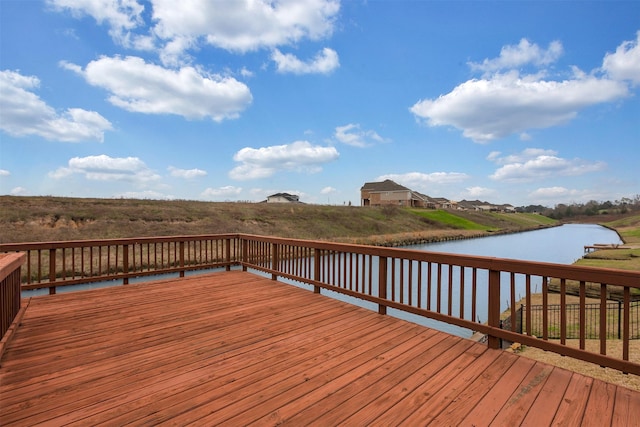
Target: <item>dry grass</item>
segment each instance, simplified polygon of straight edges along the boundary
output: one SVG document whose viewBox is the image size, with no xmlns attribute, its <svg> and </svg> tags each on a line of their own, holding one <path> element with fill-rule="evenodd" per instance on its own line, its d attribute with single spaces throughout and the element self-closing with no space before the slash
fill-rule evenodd
<svg viewBox="0 0 640 427">
<path fill-rule="evenodd" d="M 226 203 L 191 201 L 168 201 L 121 199 L 85 199 L 54 197 L 28 197 L 0 196 L 0 243 L 141 237 L 149 236 L 242 233 L 294 238 L 367 243 L 392 242 L 403 244 L 430 240 L 443 235 L 447 237 L 467 234 L 471 231 L 429 220 L 405 208 L 391 206 L 383 207 L 334 206 L 297 204 Z M 480 224 L 484 230 L 513 231 L 538 227 L 534 223 L 524 227 L 517 222 L 499 219 L 487 214 L 456 212 L 461 217 L 469 216 L 469 221 Z M 474 230 L 475 236 L 489 233 L 481 230 Z M 542 221 L 537 225 L 546 225 Z"/>
<path fill-rule="evenodd" d="M 526 357 L 566 369 L 611 383 L 617 384 L 640 391 L 640 376 L 630 374 L 626 374 L 611 368 L 603 368 L 598 365 L 563 356 L 532 347 L 525 347 L 519 354 Z M 630 345 L 630 360 L 640 364 L 640 340 L 631 340 Z M 607 354 L 622 354 L 622 345 L 620 340 L 608 340 L 607 345 Z M 586 350 L 594 352 L 599 352 L 599 340 L 586 340 Z M 580 346 L 578 340 L 567 340 L 567 345 L 576 347 Z M 549 341 L 557 342 L 554 339 Z"/>
</svg>

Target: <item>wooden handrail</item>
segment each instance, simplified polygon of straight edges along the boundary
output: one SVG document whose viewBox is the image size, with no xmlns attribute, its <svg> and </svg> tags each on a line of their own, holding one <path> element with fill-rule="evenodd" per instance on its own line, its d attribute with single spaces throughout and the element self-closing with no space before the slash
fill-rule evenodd
<svg viewBox="0 0 640 427">
<path fill-rule="evenodd" d="M 26 259 L 25 253 L 11 253 L 9 254 L 0 254 L 0 337 L 4 341 L 4 337 L 20 310 L 20 270 Z"/>
<path fill-rule="evenodd" d="M 19 251 L 26 253 L 26 267 L 22 272 L 22 290 L 48 288 L 51 294 L 55 293 L 57 287 L 96 282 L 122 280 L 123 284 L 127 284 L 131 278 L 144 276 L 177 273 L 183 276 L 186 271 L 222 267 L 240 264 L 240 255 L 230 249 L 240 247 L 236 243 L 238 234 L 221 234 L 219 235 L 175 236 L 147 237 L 124 239 L 79 240 L 73 241 L 0 244 L 0 253 Z"/>
<path fill-rule="evenodd" d="M 25 251 L 27 260 L 22 276 L 22 290 L 48 288 L 55 293 L 55 287 L 102 280 L 121 280 L 126 284 L 129 278 L 153 274 L 176 273 L 183 275 L 188 270 L 237 266 L 263 271 L 274 279 L 283 278 L 311 285 L 316 293 L 326 289 L 378 304 L 378 312 L 385 315 L 390 308 L 486 334 L 491 347 L 498 348 L 503 340 L 520 343 L 640 375 L 640 364 L 629 361 L 629 344 L 633 328 L 639 328 L 629 315 L 630 300 L 640 295 L 640 272 L 413 250 L 239 234 L 176 236 L 14 244 L 0 244 L 0 252 Z M 591 288 L 599 295 L 601 317 L 606 316 L 606 302 L 612 292 L 619 294 L 622 302 L 622 349 L 620 355 L 607 354 L 607 336 L 601 332 L 598 352 L 592 352 L 585 349 L 584 314 L 586 290 Z M 580 341 L 577 349 L 566 344 L 566 318 L 554 327 L 561 327 L 561 342 L 557 343 L 548 339 L 548 306 L 549 284 L 555 281 L 560 282 L 561 306 L 566 310 L 566 297 L 571 282 L 579 292 L 581 309 Z M 530 303 L 531 295 L 538 292 L 543 293 L 543 330 L 540 338 L 526 334 L 531 328 L 531 312 L 521 317 L 526 324 L 518 329 L 513 322 L 509 330 L 501 329 L 501 314 L 506 311 L 514 315 L 516 298 L 524 297 Z"/>
</svg>

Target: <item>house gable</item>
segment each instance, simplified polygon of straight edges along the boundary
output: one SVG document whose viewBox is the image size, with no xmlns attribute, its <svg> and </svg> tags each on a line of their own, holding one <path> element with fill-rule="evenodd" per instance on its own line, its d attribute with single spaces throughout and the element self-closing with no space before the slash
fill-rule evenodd
<svg viewBox="0 0 640 427">
<path fill-rule="evenodd" d="M 277 193 L 267 197 L 267 203 L 300 203 L 298 195 L 294 195 L 287 193 Z"/>
</svg>

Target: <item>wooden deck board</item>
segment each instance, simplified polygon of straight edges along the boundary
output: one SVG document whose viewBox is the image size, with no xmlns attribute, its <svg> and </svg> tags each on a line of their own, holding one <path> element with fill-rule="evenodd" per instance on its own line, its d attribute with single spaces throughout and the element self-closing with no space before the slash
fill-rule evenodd
<svg viewBox="0 0 640 427">
<path fill-rule="evenodd" d="M 245 272 L 236 271 L 33 298 L 16 334 L 0 362 L 0 425 L 32 425 L 40 423 L 78 425 L 155 425 L 159 424 L 232 425 L 399 425 L 449 424 L 546 425 L 555 422 L 578 425 L 589 420 L 599 425 L 637 425 L 640 393 L 565 371 L 430 329 Z"/>
</svg>

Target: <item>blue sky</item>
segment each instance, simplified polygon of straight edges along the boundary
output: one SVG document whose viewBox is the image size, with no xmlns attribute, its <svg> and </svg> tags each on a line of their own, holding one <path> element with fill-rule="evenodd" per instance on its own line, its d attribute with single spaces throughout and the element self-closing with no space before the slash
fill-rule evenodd
<svg viewBox="0 0 640 427">
<path fill-rule="evenodd" d="M 0 0 L 0 194 L 234 201 L 260 201 L 277 192 L 290 192 L 309 204 L 360 204 L 360 187 L 366 182 L 390 179 L 430 196 L 526 205 L 615 200 L 640 195 L 640 1 L 353 1 L 323 0 L 242 1 L 102 0 Z"/>
</svg>

